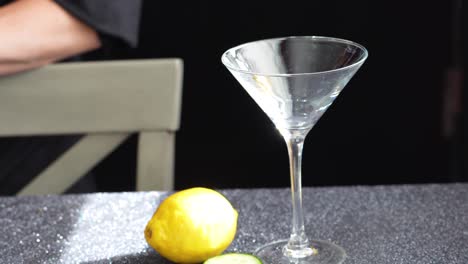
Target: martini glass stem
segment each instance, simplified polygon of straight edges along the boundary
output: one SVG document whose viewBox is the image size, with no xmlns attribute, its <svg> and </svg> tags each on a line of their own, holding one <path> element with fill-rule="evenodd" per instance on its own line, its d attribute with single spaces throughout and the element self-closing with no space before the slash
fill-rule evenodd
<svg viewBox="0 0 468 264">
<path fill-rule="evenodd" d="M 292 230 L 290 238 L 287 244 L 283 250 L 283 253 L 287 256 L 293 258 L 301 258 L 309 256 L 315 253 L 315 250 L 310 247 L 308 239 L 305 233 L 304 223 L 304 219 L 302 203 L 301 167 L 303 146 L 306 135 L 308 131 L 289 131 L 286 133 L 282 133 L 285 139 L 287 145 L 290 163 L 291 190 L 292 200 Z"/>
</svg>

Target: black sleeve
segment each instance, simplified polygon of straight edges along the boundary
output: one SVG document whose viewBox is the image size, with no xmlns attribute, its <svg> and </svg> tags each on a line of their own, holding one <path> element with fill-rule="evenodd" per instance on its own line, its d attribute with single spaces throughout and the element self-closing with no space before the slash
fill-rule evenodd
<svg viewBox="0 0 468 264">
<path fill-rule="evenodd" d="M 142 0 L 56 0 L 54 1 L 72 15 L 98 32 L 102 42 L 105 43 L 111 40 L 120 41 L 132 47 L 136 47 L 138 40 L 139 23 L 140 21 Z"/>
</svg>

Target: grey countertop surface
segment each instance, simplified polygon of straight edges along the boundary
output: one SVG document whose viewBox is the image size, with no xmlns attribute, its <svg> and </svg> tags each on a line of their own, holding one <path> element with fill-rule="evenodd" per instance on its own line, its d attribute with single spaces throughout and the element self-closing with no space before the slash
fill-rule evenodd
<svg viewBox="0 0 468 264">
<path fill-rule="evenodd" d="M 303 190 L 306 231 L 310 238 L 332 241 L 344 248 L 347 254 L 345 264 L 425 263 L 468 264 L 468 184 L 431 184 L 427 185 L 410 185 L 307 188 Z M 0 197 L 0 263 L 169 263 L 146 244 L 143 233 L 144 228 L 161 200 L 166 197 L 168 193 L 152 192 L 136 192 L 132 193 L 103 193 L 79 195 L 13 197 Z M 236 189 L 219 191 L 225 194 L 239 213 L 238 231 L 235 239 L 227 251 L 249 253 L 263 244 L 288 237 L 290 230 L 290 193 L 288 189 Z"/>
</svg>

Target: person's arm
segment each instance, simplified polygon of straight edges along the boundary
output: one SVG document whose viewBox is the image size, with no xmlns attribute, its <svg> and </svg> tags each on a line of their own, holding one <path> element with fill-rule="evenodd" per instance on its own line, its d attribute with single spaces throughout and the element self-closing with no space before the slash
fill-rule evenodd
<svg viewBox="0 0 468 264">
<path fill-rule="evenodd" d="M 90 51 L 99 48 L 101 45 L 99 37 L 95 30 L 80 21 L 66 11 L 52 0 L 18 0 L 0 8 L 0 75 L 10 74 L 38 67 L 75 55 Z"/>
</svg>

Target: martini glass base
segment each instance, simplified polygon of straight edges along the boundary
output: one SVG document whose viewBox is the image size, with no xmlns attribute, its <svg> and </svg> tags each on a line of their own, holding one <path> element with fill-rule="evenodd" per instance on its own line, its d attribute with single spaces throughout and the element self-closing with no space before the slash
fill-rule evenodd
<svg viewBox="0 0 468 264">
<path fill-rule="evenodd" d="M 312 255 L 301 258 L 290 258 L 284 255 L 283 250 L 288 241 L 289 240 L 280 240 L 266 245 L 259 248 L 253 253 L 262 260 L 263 264 L 342 264 L 346 257 L 346 253 L 342 248 L 327 241 L 315 240 L 310 240 L 309 243 L 312 250 Z"/>
</svg>

